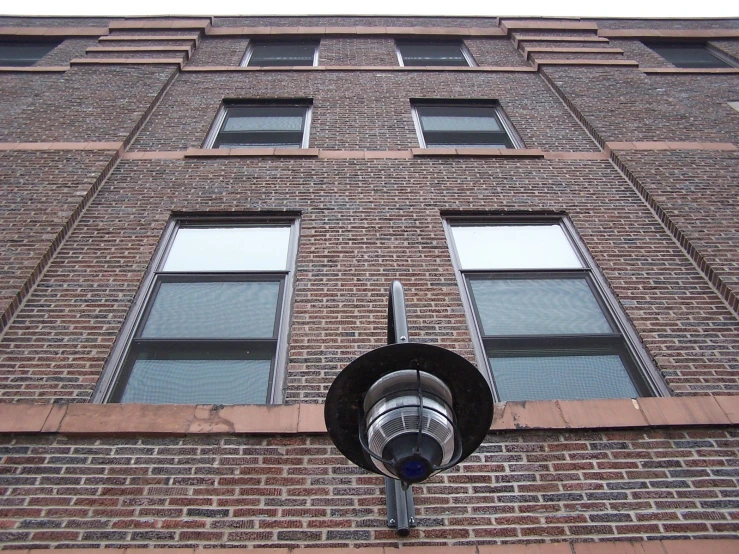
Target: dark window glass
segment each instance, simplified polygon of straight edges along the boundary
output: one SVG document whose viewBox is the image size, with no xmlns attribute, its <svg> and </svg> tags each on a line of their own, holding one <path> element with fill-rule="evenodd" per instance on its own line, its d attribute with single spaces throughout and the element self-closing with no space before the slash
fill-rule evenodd
<svg viewBox="0 0 739 554">
<path fill-rule="evenodd" d="M 225 107 L 225 116 L 212 148 L 261 147 L 291 147 L 298 148 L 302 146 L 306 127 L 307 105 L 230 105 Z"/>
<path fill-rule="evenodd" d="M 318 44 L 316 41 L 292 41 L 290 42 L 254 41 L 247 55 L 247 66 L 260 66 L 264 67 L 289 66 L 314 66 L 315 55 Z"/>
<path fill-rule="evenodd" d="M 23 42 L 0 42 L 0 66 L 31 66 L 33 65 L 60 44 L 57 42 Z"/>
<path fill-rule="evenodd" d="M 502 399 L 516 401 L 557 399 L 561 400 L 593 398 L 632 398 L 641 396 L 631 381 L 624 361 L 619 353 L 605 351 L 598 353 L 586 354 L 582 352 L 569 353 L 558 351 L 532 352 L 528 349 L 524 355 L 511 355 L 507 357 L 491 357 L 489 361 L 498 392 Z"/>
<path fill-rule="evenodd" d="M 404 66 L 469 66 L 470 64 L 464 54 L 462 44 L 457 42 L 398 42 L 397 45 Z"/>
<path fill-rule="evenodd" d="M 579 257 L 563 227 L 557 224 L 521 225 L 458 225 L 451 227 L 458 262 L 468 293 L 497 395 L 503 401 L 637 397 L 652 395 L 625 336 L 595 283 L 592 270 Z"/>
<path fill-rule="evenodd" d="M 195 404 L 263 404 L 269 402 L 279 335 L 279 323 L 289 265 L 288 255 L 291 227 L 283 225 L 256 227 L 214 227 L 180 226 L 168 246 L 166 256 L 158 264 L 149 295 L 123 360 L 121 372 L 111 396 L 112 402 Z"/>
<path fill-rule="evenodd" d="M 646 45 L 656 52 L 672 64 L 679 68 L 732 68 L 730 64 L 715 55 L 702 44 L 688 44 L 650 43 Z"/>
<path fill-rule="evenodd" d="M 451 105 L 435 105 L 419 104 L 415 107 L 426 147 L 472 147 L 515 148 L 514 144 L 505 129 L 498 114 L 498 108 L 494 106 Z"/>
</svg>

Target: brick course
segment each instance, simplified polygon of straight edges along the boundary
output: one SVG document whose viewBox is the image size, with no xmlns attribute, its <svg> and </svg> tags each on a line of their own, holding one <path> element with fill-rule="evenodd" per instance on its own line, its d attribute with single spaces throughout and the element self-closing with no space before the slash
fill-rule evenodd
<svg viewBox="0 0 739 554">
<path fill-rule="evenodd" d="M 324 436 L 260 437 L 213 436 L 194 438 L 89 439 L 18 436 L 0 443 L 0 481 L 5 492 L 0 507 L 5 527 L 2 532 L 4 548 L 93 547 L 211 546 L 294 547 L 320 543 L 323 547 L 370 546 L 398 547 L 402 542 L 385 526 L 384 479 L 351 466 Z M 492 433 L 478 451 L 459 466 L 414 488 L 418 526 L 401 545 L 477 545 L 519 542 L 523 540 L 560 541 L 597 533 L 602 539 L 625 540 L 734 537 L 737 531 L 737 449 L 739 441 L 734 431 L 677 429 L 667 431 L 633 432 Z"/>
<path fill-rule="evenodd" d="M 418 340 L 435 342 L 472 358 L 468 330 L 439 217 L 442 210 L 555 210 L 569 213 L 584 241 L 599 264 L 674 393 L 736 392 L 735 361 L 739 338 L 735 319 L 607 161 L 438 159 L 410 160 L 275 160 L 217 158 L 199 161 L 123 161 L 87 212 L 0 343 L 3 364 L 13 375 L 12 389 L 1 393 L 5 398 L 19 400 L 66 398 L 83 402 L 90 393 L 171 212 L 208 211 L 242 213 L 255 210 L 300 211 L 303 217 L 292 320 L 286 401 L 320 401 L 337 371 L 358 355 L 385 342 L 386 288 L 392 278 L 402 278 L 407 290 L 411 333 Z M 34 375 L 48 365 L 64 382 L 39 381 Z M 33 335 L 55 339 L 46 347 Z M 690 340 L 691 350 L 681 348 L 679 339 Z M 423 207 L 411 202 L 419 195 L 425 199 Z M 458 181 L 459 174 L 469 175 L 469 182 Z M 33 343 L 30 350 L 17 341 Z M 71 345 L 60 350 L 58 342 Z"/>
<path fill-rule="evenodd" d="M 419 146 L 411 114 L 410 98 L 498 99 L 528 148 L 540 148 L 553 151 L 596 151 L 597 147 L 546 86 L 537 76 L 526 73 L 431 73 L 437 76 L 429 81 L 428 72 L 407 71 L 401 72 L 310 72 L 269 71 L 250 73 L 247 81 L 242 73 L 217 72 L 181 74 L 133 146 L 132 151 L 155 149 L 170 150 L 201 146 L 224 98 L 237 99 L 280 98 L 312 98 L 314 107 L 310 135 L 310 147 L 343 150 L 382 150 L 405 149 Z M 347 94 L 346 90 L 363 90 L 363 95 Z M 199 91 L 198 95 L 187 94 L 194 87 Z"/>
</svg>

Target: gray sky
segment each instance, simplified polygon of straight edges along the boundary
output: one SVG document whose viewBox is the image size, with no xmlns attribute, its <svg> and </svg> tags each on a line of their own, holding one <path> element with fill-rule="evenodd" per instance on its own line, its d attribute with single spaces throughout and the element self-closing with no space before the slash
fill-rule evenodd
<svg viewBox="0 0 739 554">
<path fill-rule="evenodd" d="M 474 15 L 482 16 L 517 15 L 603 17 L 739 17 L 739 2 L 735 0 L 619 0 L 606 2 L 594 0 L 525 0 L 517 2 L 496 2 L 492 0 L 441 1 L 437 0 L 373 0 L 369 2 L 352 2 L 333 0 L 268 0 L 257 3 L 243 0 L 127 0 L 120 2 L 81 0 L 30 0 L 13 2 L 7 0 L 0 12 L 7 15 L 260 15 L 314 15 L 329 14 L 352 15 Z"/>
</svg>

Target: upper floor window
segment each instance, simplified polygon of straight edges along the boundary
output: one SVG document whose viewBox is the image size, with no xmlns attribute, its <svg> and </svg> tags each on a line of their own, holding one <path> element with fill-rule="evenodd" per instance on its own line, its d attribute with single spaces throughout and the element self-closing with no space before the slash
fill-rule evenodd
<svg viewBox="0 0 739 554">
<path fill-rule="evenodd" d="M 154 263 L 155 270 L 148 276 L 140 303 L 134 306 L 128 337 L 116 355 L 117 375 L 107 386 L 110 391 L 106 399 L 111 402 L 159 404 L 263 404 L 279 401 L 290 291 L 296 248 L 297 222 L 234 224 L 221 222 L 203 223 L 196 220 L 174 221 Z"/>
<path fill-rule="evenodd" d="M 246 148 L 269 147 L 308 148 L 311 106 L 308 102 L 228 102 L 222 107 L 213 125 L 205 144 L 205 148 Z"/>
<path fill-rule="evenodd" d="M 497 103 L 477 103 L 438 101 L 413 101 L 413 112 L 421 147 L 484 147 L 505 149 L 521 147 L 522 143 L 515 134 L 510 124 Z"/>
<path fill-rule="evenodd" d="M 299 40 L 289 41 L 258 40 L 250 42 L 241 65 L 243 66 L 266 67 L 291 66 L 314 66 L 318 64 L 318 48 L 319 42 L 315 40 Z"/>
<path fill-rule="evenodd" d="M 14 41 L 12 42 L 0 42 L 0 66 L 15 66 L 20 67 L 33 65 L 59 45 L 59 42 L 46 42 Z"/>
<path fill-rule="evenodd" d="M 730 68 L 734 66 L 717 54 L 708 49 L 705 43 L 673 42 L 659 42 L 657 43 L 644 43 L 650 48 L 678 68 Z"/>
<path fill-rule="evenodd" d="M 475 66 L 474 59 L 461 41 L 396 41 L 398 57 L 401 66 Z"/>
<path fill-rule="evenodd" d="M 481 346 L 480 353 L 490 371 L 495 392 L 499 400 L 516 400 L 578 399 L 652 396 L 659 388 L 658 380 L 650 381 L 647 371 L 651 364 L 645 352 L 639 348 L 634 334 L 586 252 L 576 241 L 562 219 L 512 221 L 504 219 L 494 223 L 477 223 L 452 220 L 447 223 L 455 263 Z"/>
</svg>

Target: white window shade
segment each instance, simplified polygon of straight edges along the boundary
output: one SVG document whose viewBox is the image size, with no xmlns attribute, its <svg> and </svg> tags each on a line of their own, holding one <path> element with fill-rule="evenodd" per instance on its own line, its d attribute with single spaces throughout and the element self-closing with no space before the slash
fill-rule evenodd
<svg viewBox="0 0 739 554">
<path fill-rule="evenodd" d="M 199 271 L 210 272 L 233 271 L 286 271 L 291 227 L 183 228 L 178 230 L 173 244 L 164 264 L 163 271 L 170 272 L 186 272 Z"/>
<path fill-rule="evenodd" d="M 568 269 L 583 268 L 582 263 L 559 225 L 527 225 L 509 226 L 452 226 L 452 232 L 460 264 L 462 270 L 489 269 L 493 270 L 532 269 Z"/>
</svg>

